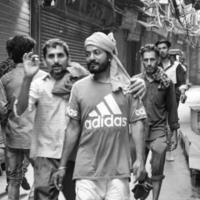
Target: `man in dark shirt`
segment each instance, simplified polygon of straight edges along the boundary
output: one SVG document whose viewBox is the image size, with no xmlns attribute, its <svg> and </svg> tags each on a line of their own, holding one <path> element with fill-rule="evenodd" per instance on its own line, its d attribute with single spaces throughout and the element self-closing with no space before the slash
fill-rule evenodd
<svg viewBox="0 0 200 200">
<path fill-rule="evenodd" d="M 184 103 L 186 99 L 186 95 L 185 94 L 186 88 L 184 87 L 186 83 L 186 69 L 178 62 L 172 62 L 170 59 L 169 48 L 170 50 L 171 44 L 169 41 L 165 40 L 161 40 L 157 42 L 156 41 L 156 46 L 159 50 L 160 56 L 160 63 L 161 67 L 165 70 L 166 73 L 175 85 L 176 96 L 177 106 L 178 107 L 180 100 L 183 104 Z"/>
<path fill-rule="evenodd" d="M 14 45 L 12 41 L 13 37 L 10 37 L 6 42 L 6 50 L 8 57 L 0 63 L 0 78 L 12 70 L 16 67 L 16 65 L 13 60 L 12 57 L 12 53 L 13 45 Z M 1 127 L 0 128 L 0 152 L 1 150 L 5 153 L 4 151 L 5 147 L 5 143 L 4 138 L 5 138 L 4 134 L 5 130 L 4 131 L 7 122 L 8 114 L 8 113 L 4 115 L 0 114 L 0 126 L 3 126 Z M 27 168 L 29 164 L 29 162 L 27 158 L 26 157 L 23 163 L 23 177 L 21 185 L 23 189 L 28 190 L 30 189 L 29 182 L 28 184 L 27 180 L 25 176 L 26 171 L 27 173 Z M 6 187 L 6 192 L 8 189 L 8 184 Z M 0 167 L 1 169 L 1 165 Z"/>
<path fill-rule="evenodd" d="M 15 99 L 18 95 L 22 81 L 24 76 L 23 67 L 23 57 L 24 53 L 32 51 L 34 47 L 35 43 L 34 39 L 28 36 L 24 35 L 16 35 L 11 39 L 12 46 L 12 50 L 11 57 L 14 62 L 16 67 L 15 67 L 7 73 L 2 76 L 0 80 L 1 93 L 0 94 L 0 99 L 4 99 L 5 103 L 3 108 L 6 110 L 3 114 L 7 119 L 5 126 L 5 130 L 6 158 L 6 162 L 7 168 L 6 173 L 8 180 L 8 200 L 18 200 L 20 193 L 20 186 L 23 180 L 24 174 L 24 164 L 29 156 L 30 143 L 32 127 L 32 116 L 34 113 L 27 113 L 20 118 L 14 117 L 14 111 L 13 106 Z M 40 71 L 41 77 L 44 72 Z"/>
<path fill-rule="evenodd" d="M 158 200 L 160 192 L 162 181 L 164 177 L 163 173 L 164 169 L 165 158 L 167 147 L 166 137 L 167 117 L 168 119 L 168 123 L 172 133 L 171 138 L 172 144 L 171 142 L 170 150 L 174 150 L 177 145 L 177 129 L 179 128 L 177 112 L 176 106 L 176 97 L 173 83 L 166 75 L 162 73 L 162 76 L 158 76 L 158 72 L 161 74 L 162 69 L 158 67 L 159 53 L 157 49 L 154 45 L 147 45 L 140 50 L 142 63 L 144 68 L 144 73 L 139 75 L 145 80 L 147 90 L 146 94 L 143 98 L 143 102 L 147 113 L 148 119 L 146 123 L 146 140 L 147 154 L 150 149 L 152 153 L 151 163 L 152 173 L 153 195 L 153 200 Z"/>
</svg>

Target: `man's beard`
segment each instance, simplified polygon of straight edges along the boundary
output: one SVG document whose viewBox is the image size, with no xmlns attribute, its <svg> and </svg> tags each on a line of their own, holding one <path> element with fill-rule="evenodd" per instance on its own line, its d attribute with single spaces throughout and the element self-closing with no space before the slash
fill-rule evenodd
<svg viewBox="0 0 200 200">
<path fill-rule="evenodd" d="M 158 67 L 154 67 L 150 66 L 149 68 L 149 66 L 145 68 L 146 74 L 150 75 L 150 76 L 156 72 L 157 68 Z"/>
<path fill-rule="evenodd" d="M 62 79 L 65 74 L 66 74 L 67 70 L 68 69 L 64 68 L 60 65 L 53 65 L 51 70 L 50 73 L 52 77 L 56 80 L 58 80 Z M 55 67 L 60 67 L 61 69 L 61 71 L 59 72 L 54 72 L 53 68 Z"/>
<path fill-rule="evenodd" d="M 88 63 L 87 62 L 87 67 L 90 73 L 94 74 L 98 74 L 105 71 L 109 66 L 110 64 L 111 63 L 106 60 L 104 63 L 99 64 L 99 63 L 93 60 L 91 61 Z"/>
<path fill-rule="evenodd" d="M 168 58 L 168 54 L 162 53 L 160 53 L 160 55 L 161 59 L 165 59 Z"/>
</svg>

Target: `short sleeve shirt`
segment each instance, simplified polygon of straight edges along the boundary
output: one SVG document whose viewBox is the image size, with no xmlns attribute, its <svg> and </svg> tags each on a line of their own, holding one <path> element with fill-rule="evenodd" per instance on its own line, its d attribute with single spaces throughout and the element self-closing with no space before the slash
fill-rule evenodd
<svg viewBox="0 0 200 200">
<path fill-rule="evenodd" d="M 78 82 L 72 87 L 72 90 L 67 113 L 72 118 L 80 121 L 81 129 L 81 133 L 75 167 L 74 177 L 75 179 L 82 178 L 96 179 L 100 178 L 129 177 L 130 171 L 130 161 L 129 138 L 129 123 L 133 123 L 139 120 L 146 118 L 146 113 L 140 99 L 135 99 L 130 95 L 124 95 L 122 91 L 112 92 L 111 84 L 107 83 L 101 83 L 94 80 L 92 76 L 89 76 Z"/>
<path fill-rule="evenodd" d="M 24 74 L 23 64 L 19 63 L 13 70 L 7 73 L 1 78 L 1 82 L 4 90 L 5 91 L 6 99 L 8 103 L 8 107 L 9 111 L 8 121 L 5 128 L 6 138 L 6 145 L 11 148 L 24 149 L 30 149 L 30 143 L 33 125 L 34 112 L 28 112 L 27 109 L 21 117 L 16 117 L 14 113 L 13 106 L 13 105 L 19 94 L 22 83 L 23 82 Z M 36 75 L 35 74 L 34 80 L 43 77 L 44 72 L 40 70 L 39 71 Z"/>
<path fill-rule="evenodd" d="M 61 157 L 63 146 L 65 131 L 68 122 L 68 118 L 66 114 L 66 110 L 68 103 L 64 98 L 51 94 L 55 84 L 55 80 L 48 74 L 41 79 L 38 79 L 32 82 L 30 89 L 29 96 L 29 103 L 28 107 L 29 111 L 35 110 L 35 118 L 33 126 L 33 132 L 32 136 L 30 156 L 33 157 L 46 157 L 51 158 L 60 159 Z"/>
</svg>

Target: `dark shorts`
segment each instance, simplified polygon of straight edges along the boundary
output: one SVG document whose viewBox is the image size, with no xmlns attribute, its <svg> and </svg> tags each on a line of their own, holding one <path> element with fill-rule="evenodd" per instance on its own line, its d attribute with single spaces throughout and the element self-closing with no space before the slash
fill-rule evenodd
<svg viewBox="0 0 200 200">
<path fill-rule="evenodd" d="M 53 175 L 56 171 L 59 165 L 60 160 L 58 159 L 39 157 L 37 157 L 34 161 L 34 187 L 35 185 L 34 198 L 36 200 L 57 200 L 58 198 L 59 192 L 56 188 L 53 182 Z M 74 162 L 68 162 L 67 164 L 67 168 L 65 177 L 63 183 L 63 193 L 66 198 L 67 199 L 74 200 L 75 198 L 75 187 L 74 182 L 72 179 L 73 172 L 74 166 Z"/>
<path fill-rule="evenodd" d="M 23 175 L 23 165 L 24 159 L 25 157 L 29 157 L 29 150 L 27 149 L 18 149 L 6 147 L 6 160 L 7 172 L 7 176 L 8 180 L 11 180 L 22 181 Z"/>
<path fill-rule="evenodd" d="M 155 139 L 152 141 L 147 142 L 147 146 L 148 150 L 151 150 L 152 154 L 151 161 L 152 179 L 159 180 L 160 180 L 165 177 L 164 176 L 163 174 L 164 170 L 165 159 L 167 148 L 166 136 L 162 136 L 164 137 L 159 137 Z"/>
</svg>

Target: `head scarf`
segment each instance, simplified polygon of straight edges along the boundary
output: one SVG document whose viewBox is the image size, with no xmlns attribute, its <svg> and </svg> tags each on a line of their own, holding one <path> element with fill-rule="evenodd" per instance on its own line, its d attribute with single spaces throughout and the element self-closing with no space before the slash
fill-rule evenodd
<svg viewBox="0 0 200 200">
<path fill-rule="evenodd" d="M 170 85 L 170 79 L 163 69 L 160 67 L 158 67 L 156 71 L 152 74 L 152 78 L 156 81 L 157 81 L 161 84 L 158 85 L 158 89 L 165 89 L 169 87 Z"/>
<path fill-rule="evenodd" d="M 105 34 L 101 32 L 95 32 L 85 40 L 85 47 L 89 46 L 90 45 L 95 46 L 102 49 L 107 52 L 111 54 L 112 56 L 110 71 L 110 76 L 112 88 L 112 91 L 116 91 L 120 88 L 124 88 L 128 85 L 130 84 L 130 77 L 129 75 L 118 58 L 117 55 L 116 41 L 115 40 L 112 33 L 108 35 Z"/>
</svg>

